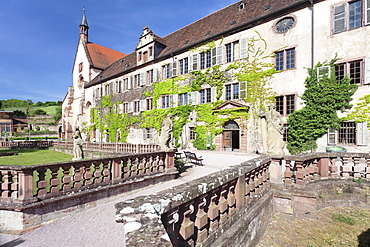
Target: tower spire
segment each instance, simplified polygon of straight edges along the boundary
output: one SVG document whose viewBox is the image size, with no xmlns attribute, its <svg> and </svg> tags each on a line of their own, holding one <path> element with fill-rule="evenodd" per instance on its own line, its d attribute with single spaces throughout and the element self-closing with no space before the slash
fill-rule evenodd
<svg viewBox="0 0 370 247">
<path fill-rule="evenodd" d="M 80 30 L 80 40 L 84 41 L 86 44 L 88 41 L 88 31 L 89 27 L 88 25 L 86 16 L 85 11 L 85 5 L 83 5 L 83 13 L 80 25 L 79 24 Z"/>
</svg>

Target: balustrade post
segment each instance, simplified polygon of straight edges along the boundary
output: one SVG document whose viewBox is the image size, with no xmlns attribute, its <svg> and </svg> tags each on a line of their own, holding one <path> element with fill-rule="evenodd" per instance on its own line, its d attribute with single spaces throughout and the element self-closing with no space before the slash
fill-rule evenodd
<svg viewBox="0 0 370 247">
<path fill-rule="evenodd" d="M 116 181 L 120 181 L 121 179 L 121 160 L 119 159 L 112 159 L 111 169 L 112 171 L 112 182 L 114 183 Z"/>
<path fill-rule="evenodd" d="M 167 152 L 166 153 L 165 167 L 166 171 L 167 171 L 173 168 L 174 168 L 174 164 L 175 158 L 174 159 L 175 151 L 169 151 Z"/>
<path fill-rule="evenodd" d="M 196 242 L 198 243 L 202 242 L 206 239 L 208 235 L 208 231 L 207 227 L 208 221 L 207 213 L 205 211 L 206 202 L 206 198 L 204 198 L 208 195 L 204 195 L 200 197 L 200 201 L 198 205 L 198 208 L 194 224 L 196 226 L 197 230 L 197 237 Z"/>
<path fill-rule="evenodd" d="M 305 178 L 305 168 L 303 166 L 303 162 L 301 161 L 296 161 L 296 184 L 301 185 L 302 185 L 306 182 L 304 180 Z"/>
<path fill-rule="evenodd" d="M 60 179 L 58 177 L 58 172 L 60 167 L 58 166 L 54 166 L 50 168 L 51 172 L 51 178 L 50 183 L 51 187 L 50 192 L 52 193 L 60 191 L 59 184 L 60 186 Z"/>
<path fill-rule="evenodd" d="M 370 158 L 368 158 L 370 157 L 366 158 L 366 165 L 367 163 L 366 168 L 366 178 L 370 178 Z"/>
<path fill-rule="evenodd" d="M 328 177 L 329 175 L 329 158 L 321 158 L 318 163 L 319 172 L 319 176 L 322 177 Z"/>
<path fill-rule="evenodd" d="M 292 182 L 292 173 L 290 164 L 291 162 L 290 160 L 286 160 L 284 175 L 284 183 L 287 184 L 292 184 L 293 180 Z"/>
<path fill-rule="evenodd" d="M 271 157 L 272 162 L 271 160 L 270 169 L 270 173 L 271 181 L 279 183 L 283 182 L 282 181 L 282 159 L 272 158 Z"/>
<path fill-rule="evenodd" d="M 71 183 L 72 179 L 70 175 L 70 170 L 71 166 L 64 166 L 62 167 L 63 171 L 63 176 L 62 181 L 63 187 L 62 185 L 62 190 L 67 191 L 65 190 L 70 190 L 71 188 Z"/>
<path fill-rule="evenodd" d="M 33 183 L 34 179 L 33 175 L 34 173 L 32 169 L 24 169 L 18 173 L 19 188 L 18 189 L 18 199 L 22 201 L 24 203 L 28 203 L 37 199 L 33 197 Z"/>
<path fill-rule="evenodd" d="M 353 159 L 354 163 L 353 170 L 355 179 L 356 178 L 362 177 L 361 176 L 361 172 L 362 172 L 360 164 L 360 158 L 358 157 L 354 157 Z"/>
<path fill-rule="evenodd" d="M 246 185 L 245 187 L 246 181 L 245 183 L 246 178 L 245 174 L 242 174 L 237 180 L 235 191 L 236 206 L 236 210 L 239 211 L 243 209 L 246 201 L 245 199 L 246 191 Z"/>
<path fill-rule="evenodd" d="M 347 157 L 343 157 L 343 160 L 341 168 L 340 166 L 342 174 L 340 174 L 344 177 L 350 177 L 350 173 L 352 172 L 352 163 L 350 162 L 350 158 Z"/>
<path fill-rule="evenodd" d="M 208 210 L 207 215 L 210 220 L 210 224 L 209 231 L 211 232 L 215 231 L 218 227 L 218 223 L 219 211 L 216 201 L 218 198 L 217 190 L 214 195 L 211 197 L 211 201 Z"/>
<path fill-rule="evenodd" d="M 332 158 L 328 161 L 330 162 L 329 171 L 330 172 L 329 176 L 335 178 L 339 177 L 338 176 L 338 168 L 336 164 L 336 158 Z"/>
<path fill-rule="evenodd" d="M 183 221 L 180 228 L 179 233 L 185 241 L 187 241 L 188 244 L 192 244 L 190 243 L 194 241 L 191 239 L 190 239 L 194 234 L 195 230 L 194 223 L 190 218 L 191 215 L 194 211 L 193 206 L 190 204 L 184 206 L 189 209 L 183 213 Z"/>
</svg>

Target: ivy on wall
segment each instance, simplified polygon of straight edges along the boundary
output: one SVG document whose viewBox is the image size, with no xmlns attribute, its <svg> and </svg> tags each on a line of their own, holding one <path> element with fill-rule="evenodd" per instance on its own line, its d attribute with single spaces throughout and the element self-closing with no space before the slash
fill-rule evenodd
<svg viewBox="0 0 370 247">
<path fill-rule="evenodd" d="M 326 134 L 329 127 L 339 130 L 341 121 L 337 115 L 337 111 L 344 111 L 352 107 L 350 103 L 352 96 L 357 89 L 357 85 L 350 83 L 350 79 L 346 77 L 341 80 L 337 80 L 334 64 L 336 58 L 325 64 L 318 63 L 315 67 L 313 72 L 309 67 L 308 72 L 309 75 L 306 79 L 305 83 L 306 89 L 301 98 L 304 101 L 305 105 L 301 110 L 295 111 L 289 116 L 288 121 L 289 128 L 288 131 L 288 143 L 287 148 L 291 154 L 301 153 L 308 150 L 316 148 L 316 141 L 321 137 Z M 330 66 L 330 70 L 325 73 L 318 74 L 320 68 L 323 68 L 324 65 Z"/>
<path fill-rule="evenodd" d="M 363 122 L 370 122 L 370 95 L 364 95 L 366 96 L 360 98 L 359 101 L 354 108 L 352 112 L 348 113 L 346 117 L 343 118 L 344 121 L 354 120 L 356 123 Z"/>
<path fill-rule="evenodd" d="M 239 119 L 242 124 L 252 116 L 256 117 L 258 111 L 275 98 L 269 84 L 269 80 L 276 71 L 273 64 L 262 62 L 265 59 L 274 55 L 272 54 L 266 54 L 267 45 L 260 35 L 256 32 L 258 37 L 250 39 L 248 43 L 248 50 L 249 56 L 242 60 L 232 63 L 225 71 L 220 65 L 216 65 L 203 71 L 193 71 L 189 74 L 184 76 L 178 76 L 161 81 L 153 83 L 152 87 L 145 92 L 144 96 L 153 98 L 153 103 L 155 106 L 162 95 L 169 95 L 187 93 L 194 91 L 198 91 L 207 86 L 216 88 L 216 102 L 200 105 L 187 105 L 163 109 L 156 109 L 142 112 L 139 116 L 130 116 L 126 114 L 119 114 L 114 109 L 115 104 L 111 101 L 110 97 L 103 97 L 101 104 L 104 110 L 100 118 L 100 126 L 105 133 L 108 134 L 111 141 L 116 141 L 117 137 L 117 130 L 121 131 L 120 141 L 126 141 L 129 129 L 133 124 L 138 123 L 140 128 L 155 128 L 160 134 L 162 121 L 169 112 L 173 115 L 175 145 L 178 146 L 182 131 L 183 126 L 187 123 L 189 115 L 192 111 L 196 112 L 198 117 L 197 121 L 197 125 L 194 130 L 196 134 L 196 138 L 193 142 L 194 147 L 201 150 L 207 149 L 207 138 L 211 140 L 222 132 L 224 123 L 230 120 Z M 223 92 L 224 84 L 230 81 L 238 81 L 242 90 L 246 93 L 239 98 L 250 106 L 248 107 L 216 111 L 212 110 L 224 102 L 221 98 Z M 90 130 L 99 128 L 98 124 L 99 117 L 96 115 L 99 110 L 95 108 L 91 112 L 91 121 Z M 200 52 L 209 51 L 216 46 L 215 40 L 200 47 L 190 50 L 190 52 Z M 214 149 L 213 145 L 210 149 Z"/>
</svg>

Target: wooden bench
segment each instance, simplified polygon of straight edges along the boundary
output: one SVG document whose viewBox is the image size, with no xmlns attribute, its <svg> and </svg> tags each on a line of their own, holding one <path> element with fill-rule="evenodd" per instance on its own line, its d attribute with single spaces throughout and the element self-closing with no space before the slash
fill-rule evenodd
<svg viewBox="0 0 370 247">
<path fill-rule="evenodd" d="M 203 159 L 202 156 L 198 157 L 197 158 L 196 154 L 188 151 L 184 151 L 185 157 L 187 162 L 189 163 L 193 163 L 199 165 L 203 165 L 202 163 Z"/>
</svg>

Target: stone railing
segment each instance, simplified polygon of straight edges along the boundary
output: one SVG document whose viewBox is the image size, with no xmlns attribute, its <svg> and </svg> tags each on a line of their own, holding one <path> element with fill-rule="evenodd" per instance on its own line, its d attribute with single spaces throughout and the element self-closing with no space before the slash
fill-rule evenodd
<svg viewBox="0 0 370 247">
<path fill-rule="evenodd" d="M 83 150 L 96 151 L 110 152 L 121 153 L 147 153 L 160 151 L 160 146 L 156 144 L 141 144 L 119 143 L 106 143 L 88 142 L 84 142 L 83 146 Z M 53 142 L 53 147 L 62 148 L 73 149 L 73 142 L 71 141 L 66 142 L 64 141 L 57 141 Z"/>
<path fill-rule="evenodd" d="M 13 142 L 0 142 L 0 148 L 13 148 L 26 149 L 30 149 L 47 148 L 53 146 L 54 142 L 52 141 L 17 141 Z"/>
<path fill-rule="evenodd" d="M 174 168 L 174 152 L 156 152 L 147 154 L 124 155 L 118 157 L 104 158 L 92 160 L 74 161 L 42 165 L 26 166 L 0 166 L 0 211 L 1 215 L 6 215 L 6 211 L 20 211 L 28 210 L 36 204 L 38 208 L 43 203 L 41 211 L 32 211 L 32 214 L 39 214 L 46 213 L 45 205 L 49 204 L 54 205 L 49 208 L 50 213 L 56 211 L 62 205 L 68 207 L 75 206 L 87 202 L 89 197 L 92 201 L 94 200 L 92 194 L 96 194 L 97 199 L 107 197 L 164 180 L 173 179 L 177 173 L 176 168 Z M 21 215 L 14 221 L 15 213 L 13 212 L 12 216 L 13 222 L 3 222 L 0 218 L 0 230 L 18 231 L 28 223 L 24 223 L 27 217 Z M 142 181 L 144 185 L 138 185 Z M 57 202 L 59 199 L 64 203 Z M 12 228 L 15 224 L 16 228 Z"/>
<path fill-rule="evenodd" d="M 125 223 L 126 246 L 218 246 L 217 243 L 224 246 L 246 246 L 256 244 L 259 238 L 259 232 L 263 233 L 272 212 L 272 194 L 270 190 L 269 169 L 270 159 L 256 159 L 215 173 L 206 177 L 195 180 L 187 184 L 175 187 L 157 196 L 140 197 L 134 200 L 116 204 L 117 213 L 116 222 Z"/>
<path fill-rule="evenodd" d="M 316 153 L 293 156 L 286 156 L 283 158 L 272 158 L 274 164 L 282 167 L 282 174 L 283 180 L 286 185 L 294 184 L 303 185 L 310 181 L 316 180 L 322 178 L 352 177 L 355 178 L 370 178 L 370 155 L 366 153 Z M 279 173 L 278 177 L 280 177 Z"/>
</svg>

